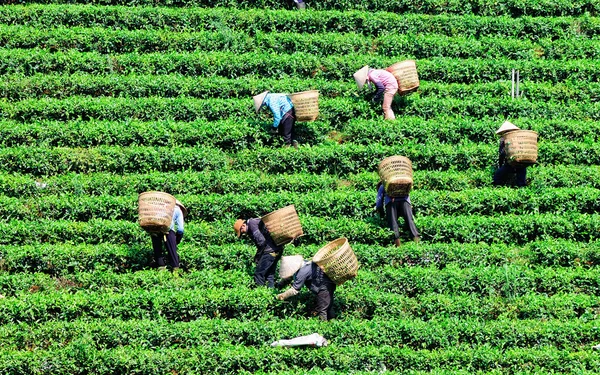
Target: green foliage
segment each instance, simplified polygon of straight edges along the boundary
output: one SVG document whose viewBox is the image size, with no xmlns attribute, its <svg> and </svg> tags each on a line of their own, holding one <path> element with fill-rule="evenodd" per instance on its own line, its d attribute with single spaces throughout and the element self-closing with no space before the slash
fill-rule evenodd
<svg viewBox="0 0 600 375">
<path fill-rule="evenodd" d="M 596 1 L 546 0 L 504 1 L 308 1 L 306 12 L 294 11 L 292 1 L 118 0 L 12 0 L 0 9 L 0 232 L 0 374 L 443 374 L 596 374 L 600 363 L 590 347 L 600 342 L 599 317 L 600 228 L 599 63 L 600 9 Z M 278 302 L 275 290 L 253 287 L 255 246 L 246 238 L 236 239 L 231 227 L 236 218 L 258 217 L 291 203 L 296 207 L 305 233 L 298 246 L 286 245 L 285 255 L 300 254 L 307 260 L 332 239 L 347 237 L 361 265 L 356 278 L 336 288 L 334 305 L 338 318 L 325 323 L 310 317 L 316 298 L 305 288 L 293 299 Z M 184 237 L 178 249 L 181 260 L 179 274 L 156 271 L 150 237 L 137 224 L 137 193 L 152 190 L 171 192 L 189 208 Z M 396 153 L 413 160 L 415 185 L 410 197 L 422 242 L 414 243 L 403 230 L 401 247 L 394 246 L 392 232 L 373 210 L 378 161 Z M 491 178 L 497 159 L 498 141 L 494 132 L 505 119 L 539 133 L 539 164 L 528 169 L 528 188 L 492 188 Z M 272 116 L 266 111 L 254 114 L 251 97 L 265 90 L 288 93 L 319 89 L 319 120 L 295 126 L 301 147 L 283 149 L 281 140 L 267 133 Z M 372 103 L 356 89 L 352 74 L 363 65 L 381 69 L 404 59 L 416 59 L 420 82 L 419 91 L 393 100 L 397 121 L 383 121 L 381 105 Z M 304 350 L 270 348 L 269 342 L 317 332 L 329 339 L 329 347 Z M 510 69 L 520 70 L 522 97 L 511 100 Z"/>
<path fill-rule="evenodd" d="M 455 192 L 443 191 L 414 191 L 411 196 L 413 211 L 416 216 L 435 217 L 457 215 L 497 216 L 505 214 L 538 214 L 549 213 L 560 214 L 579 213 L 594 214 L 600 210 L 600 189 L 580 188 L 534 189 L 521 189 L 516 192 L 509 188 L 482 188 Z M 201 220 L 209 222 L 220 220 L 225 216 L 234 218 L 260 216 L 293 203 L 299 213 L 318 217 L 368 219 L 376 215 L 374 211 L 376 192 L 374 188 L 369 191 L 359 191 L 344 189 L 316 193 L 310 190 L 305 193 L 271 192 L 264 192 L 257 196 L 256 192 L 220 194 L 210 194 L 199 196 L 178 195 L 178 199 L 183 200 L 190 213 L 187 220 Z M 71 220 L 81 222 L 97 219 L 136 221 L 138 216 L 137 194 L 121 196 L 83 196 L 79 195 L 45 196 L 26 199 L 11 198 L 0 196 L 0 219 L 34 220 L 39 219 Z"/>
<path fill-rule="evenodd" d="M 266 32 L 273 31 L 315 33 L 335 32 L 346 33 L 350 32 L 373 36 L 387 34 L 413 34 L 424 33 L 451 36 L 479 37 L 484 36 L 536 39 L 565 39 L 571 37 L 594 37 L 600 33 L 600 20 L 596 17 L 544 17 L 526 16 L 520 17 L 498 16 L 498 12 L 486 16 L 445 14 L 431 15 L 416 12 L 408 13 L 397 13 L 347 10 L 349 4 L 345 4 L 344 11 L 315 11 L 301 14 L 272 8 L 263 9 L 208 8 L 188 7 L 184 8 L 160 7 L 95 6 L 71 4 L 31 4 L 24 6 L 7 6 L 0 8 L 0 22 L 10 25 L 29 25 L 43 29 L 59 25 L 71 27 L 95 27 L 131 30 L 146 29 L 177 31 L 193 31 L 201 29 L 213 31 L 243 31 L 249 34 L 259 31 Z M 320 5 L 311 3 L 311 8 Z"/>
<path fill-rule="evenodd" d="M 461 1 L 454 0 L 448 1 L 428 0 L 417 3 L 407 0 L 391 2 L 379 0 L 348 3 L 340 0 L 325 0 L 314 4 L 309 4 L 310 8 L 320 10 L 347 10 L 384 11 L 396 13 L 447 14 L 496 16 L 503 15 L 515 17 L 526 16 L 553 17 L 589 14 L 596 17 L 600 10 L 600 6 L 592 0 L 551 2 L 536 0 L 531 0 L 516 2 L 506 0 L 498 1 L 477 0 Z M 269 0 L 252 1 L 246 0 L 239 1 L 225 0 L 210 1 L 206 0 L 94 0 L 90 1 L 72 0 L 14 0 L 13 3 L 24 4 L 32 3 L 53 4 L 73 3 L 78 4 L 144 6 L 195 7 L 220 7 L 244 9 L 260 8 L 275 9 L 286 8 L 287 4 L 281 1 Z"/>
<path fill-rule="evenodd" d="M 96 196 L 101 195 L 114 196 L 133 195 L 152 190 L 166 191 L 176 195 L 245 194 L 258 194 L 281 192 L 304 194 L 313 191 L 327 192 L 336 191 L 367 191 L 372 192 L 379 178 L 376 171 L 339 176 L 324 174 L 295 173 L 281 174 L 265 174 L 259 171 L 205 170 L 197 171 L 185 171 L 136 173 L 118 175 L 108 172 L 103 172 L 80 174 L 69 172 L 55 176 L 37 177 L 28 174 L 8 173 L 0 173 L 0 193 L 4 196 L 24 199 L 51 195 Z M 492 187 L 491 170 L 469 169 L 461 171 L 453 169 L 444 171 L 430 170 L 414 170 L 414 185 L 413 194 L 421 194 L 428 190 L 435 191 L 458 192 L 464 190 Z M 547 188 L 573 188 L 578 187 L 600 189 L 600 170 L 599 166 L 550 165 L 538 166 L 530 171 L 531 188 L 538 192 Z"/>
<path fill-rule="evenodd" d="M 83 73 L 100 75 L 111 74 L 134 74 L 152 75 L 179 74 L 187 76 L 217 76 L 233 78 L 248 76 L 265 76 L 275 78 L 321 78 L 329 80 L 348 80 L 357 69 L 366 64 L 375 67 L 384 67 L 413 56 L 405 55 L 390 57 L 382 57 L 365 54 L 335 55 L 321 57 L 306 53 L 279 54 L 275 53 L 250 53 L 240 54 L 220 51 L 180 53 L 173 52 L 141 54 L 137 53 L 115 54 L 105 55 L 97 52 L 61 51 L 54 52 L 37 48 L 24 50 L 18 49 L 0 49 L 0 74 L 22 74 L 26 75 L 60 73 L 64 74 Z M 519 69 L 522 76 L 531 81 L 543 82 L 586 81 L 598 82 L 600 75 L 598 61 L 581 59 L 565 61 L 540 59 L 520 61 L 504 58 L 486 60 L 477 58 L 467 59 L 439 57 L 418 60 L 419 79 L 425 81 L 452 83 L 473 83 L 492 82 L 509 79 L 511 68 Z"/>
<path fill-rule="evenodd" d="M 428 216 L 417 218 L 416 223 L 423 239 L 427 241 L 447 243 L 457 242 L 464 243 L 490 243 L 504 242 L 514 244 L 521 244 L 537 240 L 547 240 L 551 238 L 584 241 L 596 240 L 600 223 L 598 214 L 578 214 L 574 213 L 559 215 L 549 213 L 543 214 L 513 215 L 509 214 L 488 217 L 465 215 L 432 217 Z M 16 220 L 0 223 L 0 244 L 6 245 L 17 243 L 25 244 L 46 243 L 88 243 L 136 244 L 149 243 L 148 235 L 142 231 L 137 223 L 117 220 L 92 219 L 86 222 L 77 222 L 58 220 L 39 219 L 35 221 L 20 221 Z M 305 233 L 303 240 L 306 244 L 324 244 L 337 238 L 346 237 L 353 243 L 371 244 L 391 243 L 392 237 L 383 221 L 374 217 L 358 220 L 345 218 L 313 217 L 305 214 L 300 220 Z M 196 246 L 221 245 L 233 243 L 236 239 L 231 226 L 236 217 L 230 215 L 228 220 L 212 222 L 192 222 L 186 225 L 186 241 Z M 255 215 L 259 216 L 269 212 L 260 212 Z"/>
<path fill-rule="evenodd" d="M 264 53 L 308 53 L 315 56 L 324 56 L 349 54 L 408 55 L 419 60 L 441 56 L 451 58 L 474 58 L 484 54 L 488 59 L 507 58 L 518 60 L 534 60 L 542 57 L 550 59 L 594 59 L 600 56 L 600 47 L 595 39 L 562 39 L 558 41 L 545 38 L 535 42 L 501 37 L 479 37 L 475 42 L 472 37 L 446 36 L 419 33 L 388 34 L 377 37 L 367 37 L 354 33 L 342 33 L 338 31 L 331 33 L 266 33 L 258 32 L 251 37 L 247 33 L 221 30 L 211 31 L 177 32 L 146 30 L 115 30 L 103 28 L 55 27 L 48 30 L 27 26 L 0 26 L 0 41 L 5 48 L 24 49 L 43 48 L 53 52 L 73 50 L 82 52 L 117 53 L 128 53 L 224 51 L 239 54 L 255 52 Z"/>
</svg>

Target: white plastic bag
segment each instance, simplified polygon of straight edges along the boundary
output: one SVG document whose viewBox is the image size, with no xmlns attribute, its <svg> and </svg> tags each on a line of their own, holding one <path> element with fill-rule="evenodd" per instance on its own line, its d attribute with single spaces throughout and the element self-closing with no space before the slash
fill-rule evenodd
<svg viewBox="0 0 600 375">
<path fill-rule="evenodd" d="M 297 337 L 292 339 L 288 339 L 280 340 L 271 343 L 271 347 L 275 347 L 279 346 L 284 347 L 307 346 L 320 347 L 328 345 L 327 340 L 322 336 L 316 333 L 312 333 L 314 334 L 303 336 Z"/>
</svg>

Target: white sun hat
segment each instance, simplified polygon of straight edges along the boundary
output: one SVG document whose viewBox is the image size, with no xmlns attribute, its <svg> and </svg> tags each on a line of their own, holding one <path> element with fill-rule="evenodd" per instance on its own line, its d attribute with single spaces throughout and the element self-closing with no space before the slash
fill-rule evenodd
<svg viewBox="0 0 600 375">
<path fill-rule="evenodd" d="M 265 98 L 269 91 L 265 91 L 255 96 L 253 96 L 254 105 L 255 109 L 255 111 L 257 114 L 259 110 L 264 101 Z"/>
<path fill-rule="evenodd" d="M 300 255 L 294 255 L 290 256 L 282 256 L 281 261 L 279 272 L 279 277 L 282 279 L 286 279 L 292 277 L 301 267 L 304 261 L 303 257 Z"/>
<path fill-rule="evenodd" d="M 360 91 L 361 88 L 362 89 L 366 82 L 368 75 L 369 67 L 366 65 L 352 75 L 353 76 Z"/>
<path fill-rule="evenodd" d="M 517 126 L 508 121 L 505 121 L 496 132 L 497 135 L 503 134 L 509 131 L 516 130 L 520 130 Z"/>
</svg>

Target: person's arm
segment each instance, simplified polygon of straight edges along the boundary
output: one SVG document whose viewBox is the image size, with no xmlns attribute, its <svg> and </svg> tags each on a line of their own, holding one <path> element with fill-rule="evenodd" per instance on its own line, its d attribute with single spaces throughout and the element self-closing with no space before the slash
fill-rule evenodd
<svg viewBox="0 0 600 375">
<path fill-rule="evenodd" d="M 380 102 L 382 99 L 383 95 L 385 91 L 385 86 L 382 84 L 384 83 L 373 81 L 375 82 L 373 82 L 376 87 L 376 91 L 374 96 L 373 98 L 373 102 Z"/>
<path fill-rule="evenodd" d="M 177 228 L 177 232 L 183 234 L 184 232 L 184 218 L 183 214 L 180 209 L 179 209 L 176 216 L 175 217 L 175 223 Z"/>
<path fill-rule="evenodd" d="M 304 264 L 297 272 L 291 287 L 283 293 L 277 295 L 277 299 L 284 300 L 290 297 L 297 295 L 300 289 L 301 289 L 310 273 L 311 267 Z"/>
<path fill-rule="evenodd" d="M 504 138 L 501 138 L 499 148 L 499 154 L 498 167 L 502 167 L 504 165 L 506 157 L 505 149 L 505 145 Z"/>
<path fill-rule="evenodd" d="M 383 207 L 383 194 L 384 188 L 382 183 L 377 190 L 376 204 L 376 208 L 378 208 L 378 209 Z"/>
<path fill-rule="evenodd" d="M 275 287 L 278 289 L 280 289 L 286 286 L 292 282 L 293 281 L 293 277 L 287 277 L 289 278 L 280 279 L 279 281 L 275 283 Z"/>
<path fill-rule="evenodd" d="M 296 295 L 298 294 L 298 290 L 297 290 L 292 287 L 286 291 L 277 295 L 277 299 L 282 300 L 286 300 L 286 299 Z"/>
<path fill-rule="evenodd" d="M 251 219 L 247 221 L 247 229 L 251 234 L 258 249 L 261 250 L 264 248 L 266 244 L 266 240 L 261 231 L 259 227 L 260 220 L 252 219 Z"/>
<path fill-rule="evenodd" d="M 384 188 L 383 184 L 381 184 L 378 189 L 376 201 L 376 210 L 379 214 L 381 218 L 385 216 L 384 209 Z"/>
<path fill-rule="evenodd" d="M 297 272 L 291 287 L 297 291 L 299 291 L 305 283 L 310 274 L 311 270 L 311 263 L 304 264 Z"/>
<path fill-rule="evenodd" d="M 178 245 L 181 241 L 183 237 L 184 229 L 184 221 L 183 214 L 181 210 L 178 206 L 175 206 L 173 214 L 172 223 L 172 228 L 176 233 L 175 232 L 176 238 L 176 242 Z"/>
<path fill-rule="evenodd" d="M 281 104 L 279 99 L 277 98 L 271 97 L 267 104 L 269 108 L 273 114 L 274 119 L 273 122 L 273 128 L 277 128 L 283 116 L 281 106 L 282 108 L 282 104 Z"/>
</svg>

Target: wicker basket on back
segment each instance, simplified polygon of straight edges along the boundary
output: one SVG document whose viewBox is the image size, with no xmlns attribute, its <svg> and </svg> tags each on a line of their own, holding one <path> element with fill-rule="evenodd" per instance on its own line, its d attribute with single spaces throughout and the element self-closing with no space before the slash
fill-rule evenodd
<svg viewBox="0 0 600 375">
<path fill-rule="evenodd" d="M 413 60 L 404 60 L 406 61 L 399 62 L 389 66 L 386 70 L 393 74 L 396 79 L 398 83 L 398 92 L 401 96 L 412 92 L 419 88 L 419 82 L 418 75 L 416 67 L 416 62 Z"/>
<path fill-rule="evenodd" d="M 303 231 L 296 211 L 294 205 L 289 205 L 266 215 L 261 218 L 276 245 L 280 245 L 289 243 L 299 236 L 303 235 Z"/>
<path fill-rule="evenodd" d="M 516 130 L 505 133 L 504 138 L 506 156 L 509 164 L 515 166 L 519 166 L 535 164 L 537 162 L 538 152 L 538 147 L 537 143 L 538 135 L 535 131 L 525 130 Z"/>
<path fill-rule="evenodd" d="M 297 121 L 305 122 L 314 121 L 318 117 L 319 111 L 318 103 L 319 91 L 317 90 L 312 90 L 290 94 L 289 96 L 294 106 L 296 118 Z"/>
<path fill-rule="evenodd" d="M 347 238 L 340 238 L 327 244 L 318 251 L 312 259 L 313 262 L 322 267 L 326 275 L 337 285 L 341 285 L 346 281 L 356 277 L 358 268 L 358 262 L 355 254 L 349 244 Z"/>
<path fill-rule="evenodd" d="M 148 232 L 153 233 L 168 233 L 172 220 L 173 213 L 176 202 L 176 198 L 167 193 L 155 191 L 141 193 L 138 198 L 138 220 L 141 227 Z"/>
<path fill-rule="evenodd" d="M 410 160 L 403 156 L 391 156 L 382 160 L 379 164 L 378 171 L 380 178 L 383 182 L 386 194 L 391 197 L 396 197 L 408 195 L 413 185 L 413 175 L 412 164 Z"/>
</svg>

